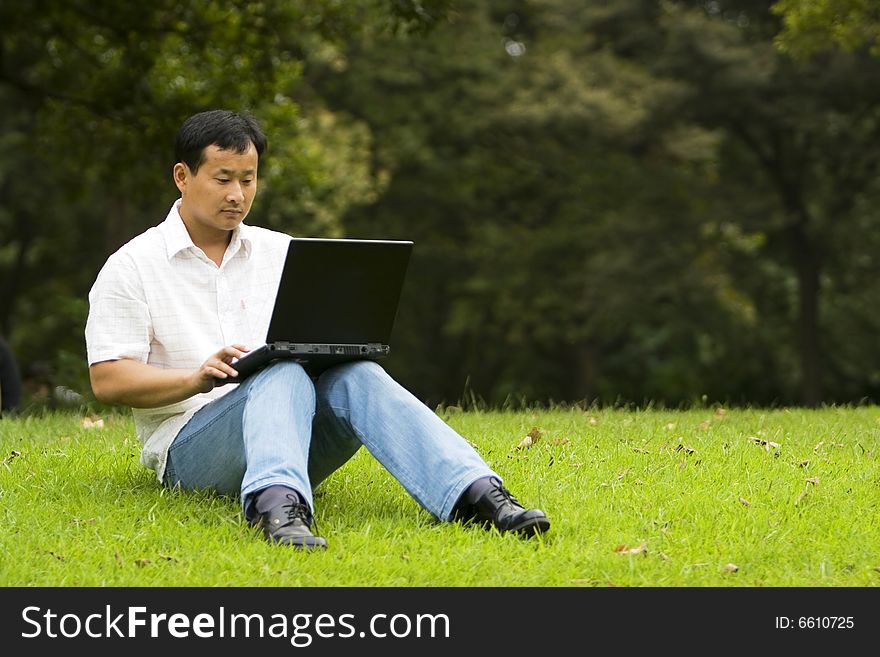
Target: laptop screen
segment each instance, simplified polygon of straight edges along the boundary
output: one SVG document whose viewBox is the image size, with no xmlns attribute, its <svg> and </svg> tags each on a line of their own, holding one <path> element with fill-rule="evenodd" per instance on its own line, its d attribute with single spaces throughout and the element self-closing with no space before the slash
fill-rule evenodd
<svg viewBox="0 0 880 657">
<path fill-rule="evenodd" d="M 266 342 L 327 343 L 350 344 L 389 343 L 413 242 L 404 241 L 313 238 L 291 238 Z"/>
</svg>

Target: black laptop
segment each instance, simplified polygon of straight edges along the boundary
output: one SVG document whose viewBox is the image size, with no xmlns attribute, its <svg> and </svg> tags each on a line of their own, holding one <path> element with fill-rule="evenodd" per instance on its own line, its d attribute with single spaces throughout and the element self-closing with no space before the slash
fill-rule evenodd
<svg viewBox="0 0 880 657">
<path fill-rule="evenodd" d="M 290 242 L 268 331 L 266 345 L 253 350 L 232 364 L 240 376 L 217 380 L 217 385 L 239 382 L 277 359 L 291 359 L 301 363 L 313 377 L 330 366 L 353 360 L 366 359 L 377 360 L 389 355 L 391 333 L 413 244 L 409 241 L 310 238 L 293 237 Z"/>
</svg>

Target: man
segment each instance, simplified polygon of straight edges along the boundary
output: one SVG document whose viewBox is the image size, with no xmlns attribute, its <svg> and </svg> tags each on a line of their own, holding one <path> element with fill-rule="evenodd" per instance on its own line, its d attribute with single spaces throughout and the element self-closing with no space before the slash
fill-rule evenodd
<svg viewBox="0 0 880 657">
<path fill-rule="evenodd" d="M 364 444 L 421 506 L 441 520 L 473 521 L 528 537 L 550 529 L 544 512 L 524 509 L 469 444 L 374 362 L 359 361 L 331 367 L 313 380 L 295 361 L 280 361 L 234 385 L 215 385 L 236 374 L 234 362 L 253 346 L 264 343 L 290 236 L 243 223 L 256 196 L 259 162 L 267 141 L 253 117 L 219 109 L 192 115 L 179 130 L 172 176 L 180 194 L 164 222 L 131 240 L 108 259 L 90 292 L 86 336 L 92 388 L 98 400 L 132 406 L 138 436 L 144 445 L 140 459 L 166 485 L 190 489 L 205 488 L 240 496 L 244 514 L 271 541 L 305 549 L 326 548 L 326 540 L 313 534 L 313 488 L 346 461 Z"/>
</svg>

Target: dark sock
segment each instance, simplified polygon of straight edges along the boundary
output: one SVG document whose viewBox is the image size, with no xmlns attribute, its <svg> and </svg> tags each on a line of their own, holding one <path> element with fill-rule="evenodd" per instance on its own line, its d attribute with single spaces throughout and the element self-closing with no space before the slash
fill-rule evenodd
<svg viewBox="0 0 880 657">
<path fill-rule="evenodd" d="M 487 476 L 476 480 L 468 487 L 460 499 L 460 504 L 475 504 L 485 492 L 501 484 L 496 476 Z"/>
<path fill-rule="evenodd" d="M 293 494 L 301 503 L 305 503 L 303 496 L 294 489 L 283 485 L 272 485 L 256 493 L 255 507 L 258 514 L 261 514 L 276 506 L 289 502 L 287 495 Z"/>
</svg>

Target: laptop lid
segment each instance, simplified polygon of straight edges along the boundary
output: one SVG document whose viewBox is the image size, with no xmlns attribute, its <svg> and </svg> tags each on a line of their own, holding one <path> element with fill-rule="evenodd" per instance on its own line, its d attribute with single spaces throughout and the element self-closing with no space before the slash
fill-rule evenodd
<svg viewBox="0 0 880 657">
<path fill-rule="evenodd" d="M 389 343 L 413 243 L 412 241 L 372 240 L 293 237 L 290 243 L 267 336 L 267 345 L 276 342 L 338 344 Z"/>
</svg>

